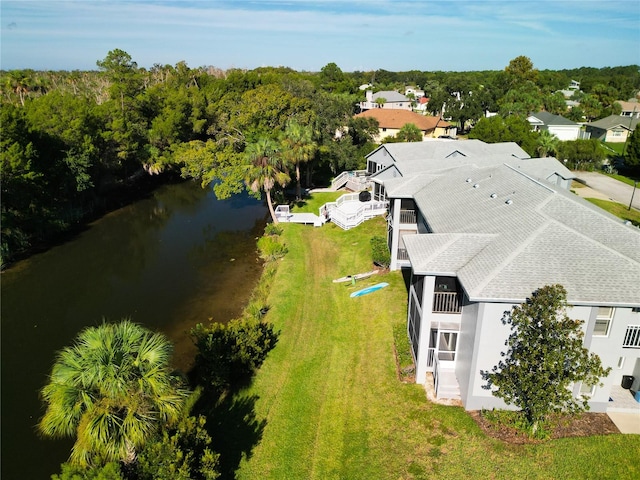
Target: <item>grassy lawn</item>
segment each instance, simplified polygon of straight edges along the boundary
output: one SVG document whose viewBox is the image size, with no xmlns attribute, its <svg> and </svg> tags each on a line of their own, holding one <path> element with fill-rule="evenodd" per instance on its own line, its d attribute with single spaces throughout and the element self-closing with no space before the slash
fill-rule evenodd
<svg viewBox="0 0 640 480">
<path fill-rule="evenodd" d="M 634 186 L 635 181 L 640 181 L 640 177 L 633 178 L 618 174 L 608 174 L 604 172 L 602 172 L 603 174 L 622 182 L 627 184 L 631 186 Z"/>
<path fill-rule="evenodd" d="M 255 420 L 265 423 L 255 447 L 244 455 L 236 475 L 237 479 L 411 479 L 434 478 L 462 479 L 637 478 L 640 473 L 638 459 L 640 436 L 616 435 L 589 438 L 556 440 L 528 446 L 506 444 L 486 436 L 462 408 L 437 405 L 428 402 L 423 387 L 398 381 L 394 353 L 394 327 L 406 321 L 406 287 L 400 271 L 359 281 L 357 286 L 333 283 L 331 279 L 372 269 L 369 238 L 386 233 L 384 218 L 377 218 L 345 232 L 331 223 L 319 228 L 285 223 L 283 237 L 290 252 L 281 260 L 271 288 L 267 318 L 281 331 L 279 341 L 249 388 L 243 394 L 247 404 L 254 404 Z M 363 297 L 350 299 L 349 292 L 381 281 L 389 282 L 389 287 Z M 307 205 L 320 205 L 328 200 L 314 197 Z"/>
<path fill-rule="evenodd" d="M 625 144 L 624 142 L 604 142 L 603 145 L 614 152 L 616 153 L 614 154 L 621 156 L 623 153 L 624 148 Z"/>
<path fill-rule="evenodd" d="M 640 212 L 634 209 L 628 210 L 626 206 L 617 202 L 610 201 L 592 198 L 585 198 L 590 202 L 618 217 L 624 220 L 631 221 L 635 226 L 640 226 Z M 640 191 L 636 193 L 640 195 Z"/>
</svg>

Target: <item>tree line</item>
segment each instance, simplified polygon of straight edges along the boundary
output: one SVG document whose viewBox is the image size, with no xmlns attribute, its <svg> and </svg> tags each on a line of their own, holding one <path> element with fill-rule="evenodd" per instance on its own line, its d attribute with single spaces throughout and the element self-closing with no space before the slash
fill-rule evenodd
<svg viewBox="0 0 640 480">
<path fill-rule="evenodd" d="M 189 68 L 183 61 L 174 66 L 156 64 L 151 69 L 140 68 L 128 53 L 115 48 L 97 63 L 98 70 L 61 72 L 22 70 L 0 72 L 1 134 L 0 143 L 2 235 L 0 249 L 3 265 L 92 217 L 118 205 L 141 188 L 173 176 L 197 177 L 205 184 L 211 183 L 221 199 L 243 190 L 281 195 L 285 185 L 296 184 L 296 195 L 301 196 L 301 187 L 323 183 L 340 170 L 364 167 L 364 156 L 376 146 L 371 141 L 378 128 L 375 120 L 352 117 L 363 94 L 358 86 L 373 83 L 376 90 L 403 90 L 406 85 L 419 85 L 430 98 L 429 107 L 433 114 L 444 114 L 463 128 L 476 124 L 486 110 L 503 112 L 502 118 L 519 117 L 542 108 L 561 114 L 556 90 L 566 88 L 572 78 L 581 82 L 581 104 L 590 111 L 571 111 L 590 118 L 616 111 L 613 100 L 632 96 L 640 87 L 640 77 L 637 66 L 538 72 L 526 57 L 515 58 L 504 71 L 470 72 L 391 72 L 380 70 L 369 72 L 344 72 L 333 62 L 316 72 L 299 72 L 283 67 L 223 71 L 214 67 Z M 416 136 L 409 131 L 404 134 L 409 140 Z"/>
</svg>

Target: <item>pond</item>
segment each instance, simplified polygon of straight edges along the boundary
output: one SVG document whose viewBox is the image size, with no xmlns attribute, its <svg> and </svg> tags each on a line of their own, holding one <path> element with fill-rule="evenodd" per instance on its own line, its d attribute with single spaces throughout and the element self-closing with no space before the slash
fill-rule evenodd
<svg viewBox="0 0 640 480">
<path fill-rule="evenodd" d="M 57 351 L 70 344 L 82 327 L 98 325 L 105 319 L 115 321 L 126 317 L 151 329 L 163 331 L 175 345 L 174 365 L 185 372 L 192 362 L 195 350 L 188 333 L 195 324 L 212 320 L 225 322 L 239 315 L 260 275 L 261 267 L 256 251 L 256 240 L 263 232 L 268 212 L 262 203 L 246 195 L 239 195 L 224 201 L 218 201 L 212 191 L 192 182 L 161 186 L 147 198 L 109 214 L 90 225 L 74 239 L 19 263 L 1 274 L 2 349 L 2 479 L 44 479 L 59 471 L 59 465 L 67 459 L 73 442 L 69 440 L 46 440 L 38 437 L 35 427 L 43 412 L 39 391 L 46 382 Z"/>
</svg>

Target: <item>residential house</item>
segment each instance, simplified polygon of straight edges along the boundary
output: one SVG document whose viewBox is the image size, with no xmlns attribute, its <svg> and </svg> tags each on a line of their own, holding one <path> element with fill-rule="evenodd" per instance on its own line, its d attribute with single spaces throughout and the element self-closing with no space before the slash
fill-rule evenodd
<svg viewBox="0 0 640 480">
<path fill-rule="evenodd" d="M 530 115 L 527 119 L 531 125 L 534 131 L 539 131 L 546 130 L 557 138 L 562 141 L 575 140 L 580 138 L 580 125 L 559 115 L 555 115 L 545 111 L 541 111 Z"/>
<path fill-rule="evenodd" d="M 389 201 L 388 242 L 392 255 L 392 269 L 407 268 L 410 272 L 407 329 L 416 366 L 416 383 L 433 382 L 437 397 L 459 399 L 467 410 L 509 407 L 485 388 L 480 372 L 490 370 L 500 361 L 510 329 L 500 321 L 504 312 L 525 301 L 538 287 L 559 282 L 568 290 L 569 316 L 583 321 L 584 346 L 599 355 L 605 367 L 613 368 L 601 387 L 591 388 L 578 384 L 572 387 L 574 395 L 588 395 L 591 411 L 602 412 L 619 407 L 621 395 L 631 396 L 621 385 L 623 376 L 634 375 L 633 390 L 640 390 L 640 231 L 568 191 L 571 174 L 558 160 L 529 158 L 516 144 L 485 144 L 479 141 L 433 142 L 422 144 L 384 144 L 368 156 L 368 169 L 373 172 L 374 196 Z"/>
<path fill-rule="evenodd" d="M 407 86 L 405 89 L 405 96 L 413 95 L 413 99 L 417 100 L 426 96 L 424 90 L 419 89 L 416 87 L 411 86 Z"/>
<path fill-rule="evenodd" d="M 456 127 L 438 117 L 428 116 L 422 115 L 411 111 L 394 109 L 372 109 L 360 113 L 354 116 L 361 118 L 373 118 L 377 120 L 379 125 L 379 133 L 374 139 L 375 143 L 380 143 L 384 138 L 395 136 L 400 130 L 404 126 L 408 124 L 414 124 L 420 129 L 423 134 L 423 140 L 445 136 L 455 137 L 456 133 Z"/>
<path fill-rule="evenodd" d="M 360 110 L 364 111 L 372 109 L 395 109 L 412 111 L 412 103 L 410 99 L 401 93 L 394 91 L 381 91 L 374 93 L 370 90 L 366 90 L 366 99 L 364 102 L 360 102 Z"/>
<path fill-rule="evenodd" d="M 414 108 L 413 109 L 414 111 L 422 114 L 425 115 L 427 114 L 427 109 L 429 101 L 429 98 L 423 96 L 419 98 L 418 99 Z"/>
<path fill-rule="evenodd" d="M 604 142 L 621 143 L 626 141 L 628 137 L 636 127 L 640 119 L 637 117 L 625 117 L 618 115 L 612 115 L 590 123 L 585 124 L 586 132 L 590 134 L 591 138 L 595 138 Z"/>
<path fill-rule="evenodd" d="M 621 111 L 620 115 L 624 117 L 640 118 L 640 103 L 635 99 L 631 101 L 623 101 L 621 100 L 615 102 L 621 105 Z"/>
</svg>

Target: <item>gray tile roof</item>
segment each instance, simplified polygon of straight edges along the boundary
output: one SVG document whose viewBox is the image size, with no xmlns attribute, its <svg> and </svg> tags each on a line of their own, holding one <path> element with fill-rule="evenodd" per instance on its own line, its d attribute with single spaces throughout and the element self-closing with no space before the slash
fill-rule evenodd
<svg viewBox="0 0 640 480">
<path fill-rule="evenodd" d="M 551 283 L 562 283 L 568 291 L 568 301 L 577 304 L 640 306 L 640 231 L 567 191 L 554 189 L 543 181 L 536 181 L 508 164 L 483 168 L 461 167 L 436 176 L 414 195 L 416 203 L 434 233 L 405 237 L 405 242 L 413 267 L 417 273 L 451 272 L 456 275 L 472 300 L 522 302 L 536 289 Z"/>
<path fill-rule="evenodd" d="M 579 124 L 559 115 L 555 115 L 545 111 L 541 111 L 530 115 L 530 116 L 539 120 L 546 126 L 556 126 L 560 125 L 567 126 L 576 126 Z"/>
<path fill-rule="evenodd" d="M 633 118 L 625 117 L 617 115 L 611 115 L 609 116 L 590 123 L 584 124 L 588 127 L 594 127 L 599 128 L 604 130 L 608 130 L 615 127 L 620 126 L 629 130 L 633 131 L 636 127 L 638 123 L 639 119 L 637 118 Z"/>
<path fill-rule="evenodd" d="M 384 98 L 388 102 L 406 102 L 410 101 L 408 97 L 398 92 L 394 91 L 381 91 L 373 93 L 372 97 L 374 102 L 379 98 Z"/>
</svg>

